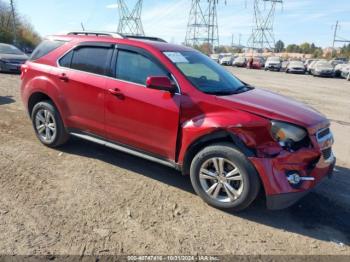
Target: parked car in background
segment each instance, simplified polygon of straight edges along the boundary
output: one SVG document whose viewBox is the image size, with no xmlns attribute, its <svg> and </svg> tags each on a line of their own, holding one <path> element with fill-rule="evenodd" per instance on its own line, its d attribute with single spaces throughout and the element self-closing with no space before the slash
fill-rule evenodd
<svg viewBox="0 0 350 262">
<path fill-rule="evenodd" d="M 234 60 L 232 65 L 238 67 L 245 67 L 247 63 L 247 59 L 244 57 L 240 56 L 235 59 Z"/>
<path fill-rule="evenodd" d="M 210 57 L 212 60 L 218 63 L 219 63 L 220 58 L 220 54 L 211 54 Z"/>
<path fill-rule="evenodd" d="M 307 72 L 312 75 L 313 73 L 313 69 L 314 71 L 315 65 L 316 65 L 318 61 L 327 61 L 325 60 L 314 60 L 314 62 L 313 60 L 309 66 L 308 65 Z"/>
<path fill-rule="evenodd" d="M 339 64 L 335 66 L 334 71 L 334 73 L 335 77 L 341 77 L 342 70 L 348 66 L 349 66 L 349 64 L 343 63 L 344 64 Z"/>
<path fill-rule="evenodd" d="M 319 61 L 317 62 L 316 62 L 314 67 L 312 69 L 312 74 L 313 76 L 330 77 L 334 77 L 334 68 L 330 62 L 326 61 Z"/>
<path fill-rule="evenodd" d="M 279 57 L 268 57 L 265 63 L 265 71 L 269 70 L 276 71 L 280 71 L 282 66 L 281 58 Z"/>
<path fill-rule="evenodd" d="M 350 81 L 350 63 L 346 65 L 341 71 L 341 77 L 345 78 L 346 80 Z"/>
<path fill-rule="evenodd" d="M 307 59 L 304 63 L 305 69 L 306 67 L 306 72 L 310 73 L 309 72 L 309 68 L 311 64 L 317 60 L 318 59 Z"/>
<path fill-rule="evenodd" d="M 174 168 L 189 176 L 195 192 L 207 203 L 217 208 L 237 211 L 246 209 L 262 191 L 266 196 L 267 206 L 272 209 L 281 209 L 292 205 L 333 172 L 336 161 L 332 151 L 333 139 L 329 120 L 317 111 L 301 103 L 275 93 L 254 87 L 241 81 L 202 53 L 188 47 L 166 43 L 145 37 L 135 39 L 120 35 L 84 31 L 51 37 L 43 42 L 33 53 L 30 59 L 22 68 L 21 98 L 32 122 L 34 133 L 43 145 L 53 148 L 63 145 L 72 136 L 105 146 Z"/>
<path fill-rule="evenodd" d="M 289 61 L 287 60 L 285 60 L 281 62 L 281 69 L 279 70 L 283 71 L 286 71 L 287 67 L 288 67 Z"/>
<path fill-rule="evenodd" d="M 224 57 L 220 58 L 219 63 L 222 65 L 231 66 L 232 64 L 233 58 L 230 54 L 230 56 L 222 56 Z"/>
<path fill-rule="evenodd" d="M 329 61 L 332 66 L 334 67 L 340 64 L 345 64 L 346 62 L 342 60 L 336 59 L 332 59 L 334 60 Z"/>
<path fill-rule="evenodd" d="M 286 73 L 292 73 L 301 74 L 305 74 L 306 70 L 303 62 L 301 61 L 290 61 L 286 69 Z"/>
<path fill-rule="evenodd" d="M 248 59 L 247 66 L 248 69 L 262 69 L 264 67 L 264 63 L 262 59 L 258 57 L 253 57 L 255 58 Z"/>
<path fill-rule="evenodd" d="M 7 72 L 12 73 L 10 72 L 19 73 L 20 71 L 21 65 L 25 63 L 28 58 L 29 57 L 16 47 L 12 45 L 0 43 L 0 72 Z"/>
</svg>

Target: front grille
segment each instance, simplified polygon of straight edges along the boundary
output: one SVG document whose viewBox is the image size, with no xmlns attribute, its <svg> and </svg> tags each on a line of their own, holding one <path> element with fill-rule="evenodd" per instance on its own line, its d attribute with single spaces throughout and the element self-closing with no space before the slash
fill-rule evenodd
<svg viewBox="0 0 350 262">
<path fill-rule="evenodd" d="M 330 134 L 330 130 L 331 129 L 327 128 L 322 130 L 317 134 L 317 139 L 319 140 L 326 136 Z"/>
<path fill-rule="evenodd" d="M 323 150 L 322 149 L 322 154 L 325 160 L 329 159 L 332 155 L 332 148 L 328 148 Z"/>
</svg>

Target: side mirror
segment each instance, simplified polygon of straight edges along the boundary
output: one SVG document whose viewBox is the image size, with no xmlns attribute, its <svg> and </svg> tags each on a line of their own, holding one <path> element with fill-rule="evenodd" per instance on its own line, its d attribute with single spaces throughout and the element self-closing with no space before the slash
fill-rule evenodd
<svg viewBox="0 0 350 262">
<path fill-rule="evenodd" d="M 168 77 L 160 76 L 151 76 L 147 78 L 146 83 L 146 87 L 152 89 L 167 91 L 171 93 L 175 93 L 177 89 L 176 85 L 174 85 Z"/>
</svg>

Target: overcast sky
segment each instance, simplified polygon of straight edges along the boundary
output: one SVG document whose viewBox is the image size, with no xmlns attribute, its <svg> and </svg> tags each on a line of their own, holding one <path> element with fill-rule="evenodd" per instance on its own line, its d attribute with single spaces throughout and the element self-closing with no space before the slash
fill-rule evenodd
<svg viewBox="0 0 350 262">
<path fill-rule="evenodd" d="M 284 5 L 277 8 L 275 20 L 275 38 L 283 40 L 287 44 L 294 43 L 298 44 L 307 41 L 326 47 L 332 45 L 333 26 L 338 19 L 340 23 L 339 37 L 350 39 L 350 0 L 284 0 Z M 16 0 L 16 7 L 34 26 L 37 31 L 43 36 L 67 31 L 80 30 L 80 24 L 82 21 L 87 30 L 116 31 L 118 22 L 118 12 L 116 1 L 111 0 Z M 176 43 L 180 43 L 184 41 L 190 8 L 190 0 L 144 0 L 144 5 L 142 17 L 144 28 L 147 35 L 157 36 Z M 227 0 L 226 7 L 223 0 L 219 5 L 218 13 L 219 19 L 220 44 L 230 44 L 232 33 L 234 36 L 234 42 L 238 42 L 239 34 L 242 34 L 242 44 L 246 44 L 252 29 L 253 21 L 253 0 Z M 126 0 L 130 8 L 135 4 L 136 0 Z"/>
</svg>

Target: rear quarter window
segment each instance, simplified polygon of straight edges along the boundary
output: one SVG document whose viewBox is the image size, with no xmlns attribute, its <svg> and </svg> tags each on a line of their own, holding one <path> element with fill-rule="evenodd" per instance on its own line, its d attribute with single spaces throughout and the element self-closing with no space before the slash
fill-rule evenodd
<svg viewBox="0 0 350 262">
<path fill-rule="evenodd" d="M 66 43 L 65 41 L 53 40 L 44 40 L 33 52 L 29 59 L 30 61 L 34 61 L 52 52 L 53 51 Z"/>
</svg>

